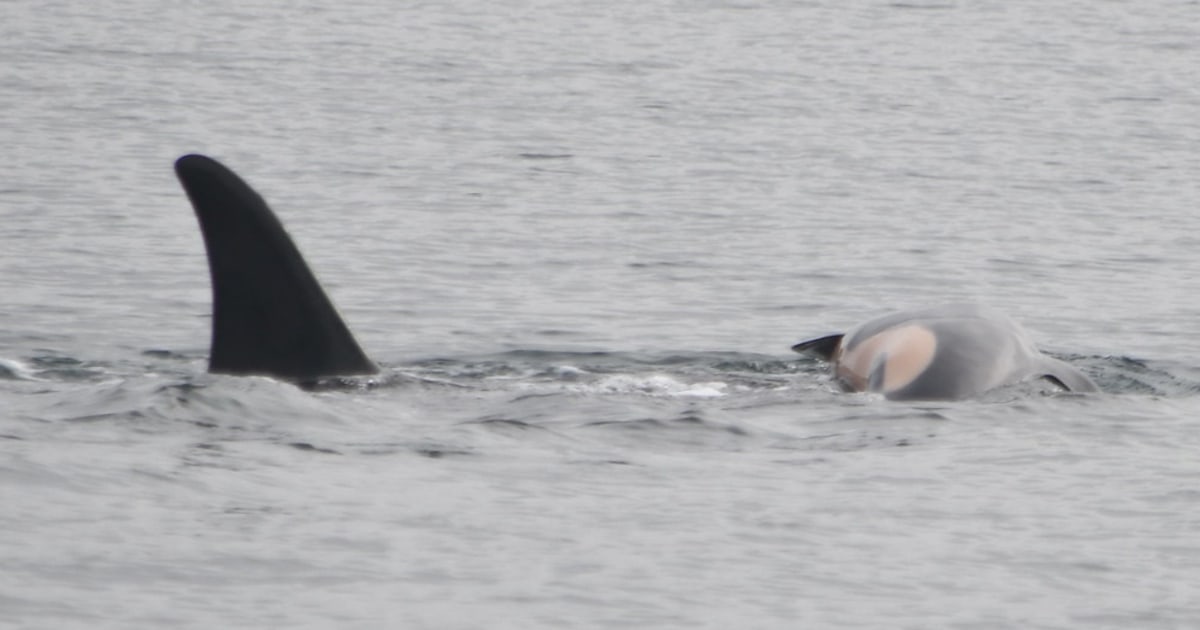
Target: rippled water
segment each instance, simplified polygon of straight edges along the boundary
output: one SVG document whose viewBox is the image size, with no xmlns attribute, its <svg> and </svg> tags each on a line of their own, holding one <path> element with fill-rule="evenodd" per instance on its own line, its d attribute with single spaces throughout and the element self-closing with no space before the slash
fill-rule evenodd
<svg viewBox="0 0 1200 630">
<path fill-rule="evenodd" d="M 1196 200 L 1200 169 L 1200 8 L 1195 2 L 674 2 L 545 3 L 213 2 L 174 6 L 106 0 L 85 5 L 8 2 L 0 26 L 0 132 L 7 158 L 0 199 L 0 625 L 15 627 L 723 627 L 1186 628 L 1200 623 L 1199 465 L 1200 355 Z M 170 162 L 198 150 L 234 167 L 270 200 L 370 355 L 388 368 L 380 378 L 311 392 L 267 379 L 205 375 L 209 290 L 201 239 Z M 901 404 L 837 392 L 820 364 L 788 353 L 790 344 L 897 309 L 967 299 L 1012 313 L 1046 349 L 1093 375 L 1105 393 L 1079 397 L 1021 384 L 963 403 Z"/>
</svg>

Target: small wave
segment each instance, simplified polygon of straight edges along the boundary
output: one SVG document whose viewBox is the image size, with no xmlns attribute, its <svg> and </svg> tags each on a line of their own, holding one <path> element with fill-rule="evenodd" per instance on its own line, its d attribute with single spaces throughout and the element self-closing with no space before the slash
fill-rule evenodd
<svg viewBox="0 0 1200 630">
<path fill-rule="evenodd" d="M 48 353 L 31 358 L 29 366 L 33 380 L 48 380 L 68 382 L 80 382 L 97 381 L 110 376 L 110 371 L 106 366 L 88 362 L 72 357 Z"/>
<path fill-rule="evenodd" d="M 764 438 L 748 427 L 735 423 L 707 419 L 702 411 L 693 409 L 676 415 L 632 417 L 627 419 L 601 420 L 584 423 L 574 435 L 589 438 L 603 443 L 620 445 L 637 450 L 647 449 L 659 453 L 669 450 L 739 451 Z"/>
<path fill-rule="evenodd" d="M 9 380 L 37 380 L 33 370 L 27 365 L 17 360 L 13 359 L 0 358 L 0 379 Z"/>
<path fill-rule="evenodd" d="M 518 153 L 519 158 L 531 160 L 559 160 L 572 158 L 575 155 L 568 153 L 553 153 L 531 152 Z"/>
</svg>

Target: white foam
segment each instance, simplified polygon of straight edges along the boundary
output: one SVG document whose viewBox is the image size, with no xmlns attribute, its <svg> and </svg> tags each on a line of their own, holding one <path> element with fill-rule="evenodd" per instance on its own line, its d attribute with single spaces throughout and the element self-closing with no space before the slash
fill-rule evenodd
<svg viewBox="0 0 1200 630">
<path fill-rule="evenodd" d="M 0 357 L 0 377 L 6 376 L 13 379 L 20 380 L 38 380 L 35 375 L 34 371 L 28 366 L 22 362 L 14 359 L 9 359 Z"/>
<path fill-rule="evenodd" d="M 575 390 L 593 393 L 620 394 L 642 394 L 651 396 L 713 398 L 726 395 L 727 385 L 721 382 L 687 383 L 670 376 L 660 374 L 642 375 L 622 375 L 608 376 L 595 382 L 578 386 Z"/>
</svg>

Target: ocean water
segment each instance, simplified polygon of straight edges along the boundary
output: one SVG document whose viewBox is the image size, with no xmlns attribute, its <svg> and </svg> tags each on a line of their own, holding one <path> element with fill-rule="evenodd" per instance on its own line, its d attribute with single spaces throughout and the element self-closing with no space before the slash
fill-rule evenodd
<svg viewBox="0 0 1200 630">
<path fill-rule="evenodd" d="M 10 0 L 0 21 L 0 135 L 6 155 L 0 198 L 0 627 L 605 628 L 1191 628 L 1200 624 L 1200 239 L 1200 3 L 1169 0 L 1141 2 L 531 2 L 242 1 L 52 3 Z M 241 174 L 269 200 L 383 375 L 311 392 L 275 380 L 206 375 L 210 294 L 201 237 L 170 164 L 186 152 L 209 153 Z M 790 345 L 891 311 L 954 301 L 986 302 L 1020 320 L 1044 349 L 1092 375 L 1104 392 L 1078 396 L 1019 384 L 967 402 L 906 404 L 838 391 L 819 362 L 788 352 Z"/>
</svg>

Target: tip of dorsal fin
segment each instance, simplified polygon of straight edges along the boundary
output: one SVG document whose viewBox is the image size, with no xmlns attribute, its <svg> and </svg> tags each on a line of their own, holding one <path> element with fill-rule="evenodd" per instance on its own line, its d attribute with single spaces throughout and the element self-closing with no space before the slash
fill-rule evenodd
<svg viewBox="0 0 1200 630">
<path fill-rule="evenodd" d="M 808 340 L 795 344 L 790 348 L 797 353 L 814 354 L 827 361 L 831 359 L 842 339 L 844 335 L 839 333 L 818 338 Z"/>
<path fill-rule="evenodd" d="M 343 375 L 370 374 L 378 371 L 356 342 L 283 227 L 260 195 L 228 168 L 204 155 L 181 156 L 175 163 L 175 171 L 195 211 L 206 246 L 213 293 L 213 314 L 209 372 L 228 374 L 263 375 L 300 380 Z"/>
</svg>

